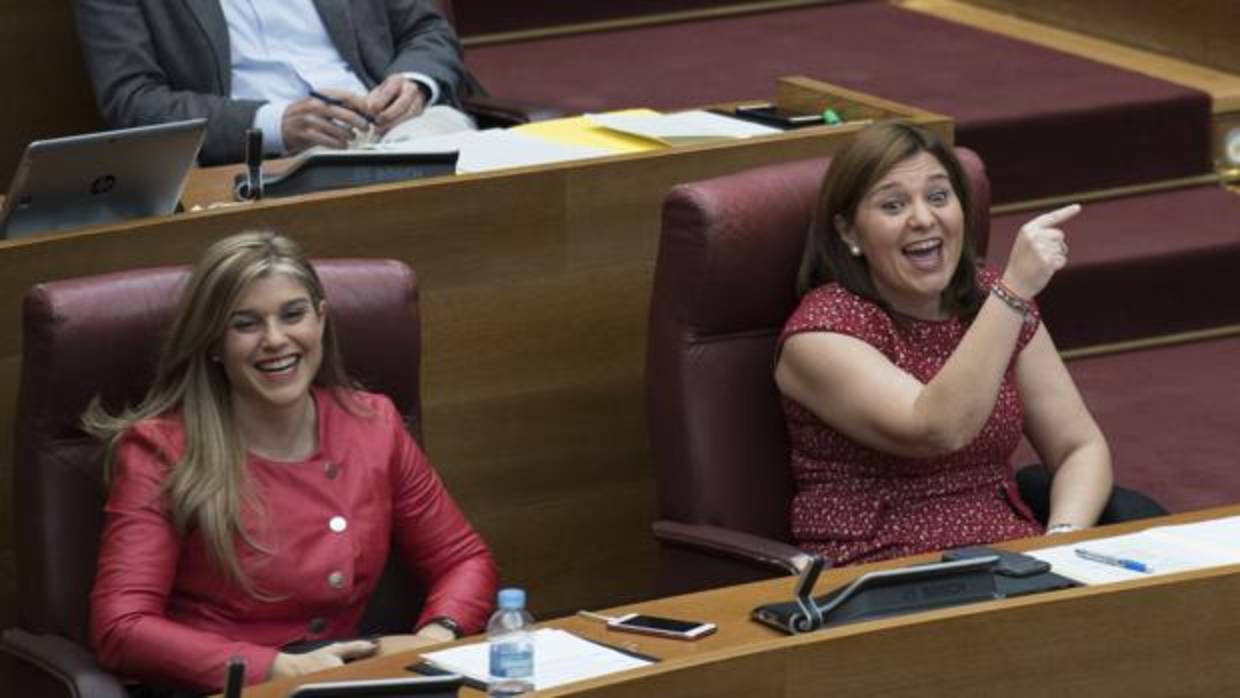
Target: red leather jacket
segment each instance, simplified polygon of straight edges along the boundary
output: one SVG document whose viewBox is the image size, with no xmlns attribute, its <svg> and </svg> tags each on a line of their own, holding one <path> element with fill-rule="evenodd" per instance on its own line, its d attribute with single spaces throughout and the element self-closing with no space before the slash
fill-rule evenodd
<svg viewBox="0 0 1240 698">
<path fill-rule="evenodd" d="M 435 617 L 449 616 L 470 633 L 483 628 L 497 585 L 497 570 L 489 551 L 452 500 L 423 453 L 408 434 L 396 409 L 386 397 L 354 391 L 361 415 L 346 409 L 325 389 L 316 389 L 320 451 L 301 463 L 274 463 L 251 455 L 247 466 L 262 505 L 246 509 L 242 520 L 251 542 L 236 541 L 241 565 L 262 598 L 246 593 L 209 564 L 203 540 L 196 529 L 181 537 L 174 531 L 161 488 L 170 468 L 184 452 L 184 429 L 179 415 L 146 421 L 131 428 L 119 443 L 92 599 L 92 640 L 103 667 L 146 682 L 212 691 L 222 689 L 227 659 L 240 655 L 247 663 L 247 684 L 264 680 L 279 647 L 289 643 L 355 636 L 362 611 L 380 576 L 394 536 L 409 567 L 426 586 L 426 600 L 419 619 L 409 619 L 410 630 Z"/>
</svg>

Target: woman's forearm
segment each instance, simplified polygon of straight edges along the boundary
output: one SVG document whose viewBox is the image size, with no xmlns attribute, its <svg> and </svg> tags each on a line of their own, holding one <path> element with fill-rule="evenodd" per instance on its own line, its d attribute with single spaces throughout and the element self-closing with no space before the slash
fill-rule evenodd
<svg viewBox="0 0 1240 698">
<path fill-rule="evenodd" d="M 1021 315 L 991 295 L 985 303 L 960 343 L 939 372 L 924 388 L 918 396 L 914 405 L 916 423 L 924 425 L 926 443 L 935 449 L 947 452 L 962 448 L 974 439 L 983 427 L 991 414 L 1020 333 L 1023 320 Z"/>
<path fill-rule="evenodd" d="M 1110 452 L 1106 442 L 1099 433 L 1098 437 L 1071 450 L 1059 465 L 1051 468 L 1053 475 L 1051 489 L 1048 527 L 1058 524 L 1070 524 L 1081 527 L 1094 526 L 1112 492 L 1112 477 Z"/>
</svg>

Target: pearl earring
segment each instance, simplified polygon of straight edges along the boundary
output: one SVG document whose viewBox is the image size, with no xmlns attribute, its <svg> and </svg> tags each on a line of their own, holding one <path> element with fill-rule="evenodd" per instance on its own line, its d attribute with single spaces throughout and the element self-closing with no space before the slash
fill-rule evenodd
<svg viewBox="0 0 1240 698">
<path fill-rule="evenodd" d="M 861 251 L 859 247 L 855 245 L 850 245 L 849 249 L 853 256 L 861 256 Z"/>
</svg>

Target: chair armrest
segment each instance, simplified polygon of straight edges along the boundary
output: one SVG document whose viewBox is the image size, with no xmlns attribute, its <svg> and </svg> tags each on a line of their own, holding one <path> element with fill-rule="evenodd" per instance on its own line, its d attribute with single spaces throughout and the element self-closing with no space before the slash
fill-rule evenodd
<svg viewBox="0 0 1240 698">
<path fill-rule="evenodd" d="M 510 99 L 483 95 L 473 95 L 462 99 L 462 108 L 475 118 L 480 128 L 505 127 L 562 117 L 566 114 L 561 110 L 543 105 L 529 104 Z"/>
<path fill-rule="evenodd" d="M 72 698 L 128 698 L 128 693 L 119 679 L 100 668 L 92 652 L 78 643 L 61 636 L 41 634 L 37 635 L 17 628 L 8 628 L 0 637 L 0 649 L 19 660 L 18 678 L 24 670 L 43 674 L 46 680 L 38 682 L 45 685 L 60 684 L 64 690 L 57 694 Z M 25 685 L 19 680 L 15 680 L 14 685 Z"/>
<path fill-rule="evenodd" d="M 713 526 L 688 524 L 666 520 L 658 520 L 653 523 L 652 528 L 655 538 L 662 542 L 688 547 L 711 553 L 745 560 L 792 575 L 801 573 L 810 562 L 811 555 L 787 543 L 740 531 Z"/>
</svg>

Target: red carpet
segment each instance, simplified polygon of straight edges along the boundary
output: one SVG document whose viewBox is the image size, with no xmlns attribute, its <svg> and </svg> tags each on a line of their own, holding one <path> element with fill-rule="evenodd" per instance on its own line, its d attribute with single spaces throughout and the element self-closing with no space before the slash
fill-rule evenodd
<svg viewBox="0 0 1240 698">
<path fill-rule="evenodd" d="M 1211 185 L 1085 204 L 1083 212 L 1065 226 L 1071 251 L 1069 266 L 1057 274 L 1038 299 L 1048 327 L 1062 349 L 1240 323 L 1240 195 Z M 1000 269 L 1007 260 L 1017 229 L 1037 212 L 992 217 L 989 262 Z"/>
<path fill-rule="evenodd" d="M 714 8 L 723 5 L 734 6 L 762 2 L 765 0 L 728 0 L 724 3 L 714 0 L 611 0 L 604 2 L 567 2 L 563 0 L 522 0 L 518 2 L 497 2 L 493 0 L 453 0 L 457 32 L 463 37 L 485 34 L 519 31 L 564 25 L 585 23 Z"/>
<path fill-rule="evenodd" d="M 582 112 L 637 106 L 672 109 L 729 101 L 771 97 L 777 77 L 800 74 L 951 115 L 957 119 L 957 143 L 977 150 L 988 165 L 997 203 L 1202 173 L 1210 170 L 1210 103 L 1208 95 L 1144 76 L 876 2 L 849 3 L 653 27 L 472 48 L 466 59 L 480 80 L 496 93 Z"/>
<path fill-rule="evenodd" d="M 1117 483 L 1148 493 L 1171 511 L 1184 511 L 1240 502 L 1240 336 L 1225 339 L 1072 361 L 1067 365 L 1090 408 L 1111 446 Z M 1014 462 L 1017 466 L 1040 460 L 1027 446 L 1017 453 Z"/>
</svg>

